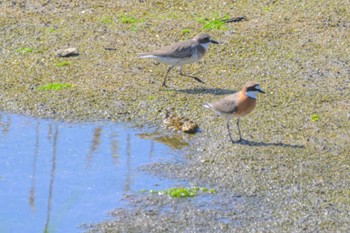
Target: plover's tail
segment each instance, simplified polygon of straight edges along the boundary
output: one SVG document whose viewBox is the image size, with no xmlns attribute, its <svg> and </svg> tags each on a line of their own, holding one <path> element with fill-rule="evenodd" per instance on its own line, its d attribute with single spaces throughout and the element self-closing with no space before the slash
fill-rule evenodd
<svg viewBox="0 0 350 233">
<path fill-rule="evenodd" d="M 151 54 L 143 53 L 142 54 L 138 54 L 137 58 L 155 58 L 155 56 Z"/>
<path fill-rule="evenodd" d="M 212 109 L 212 105 L 209 103 L 203 103 L 203 107 L 210 109 Z"/>
</svg>

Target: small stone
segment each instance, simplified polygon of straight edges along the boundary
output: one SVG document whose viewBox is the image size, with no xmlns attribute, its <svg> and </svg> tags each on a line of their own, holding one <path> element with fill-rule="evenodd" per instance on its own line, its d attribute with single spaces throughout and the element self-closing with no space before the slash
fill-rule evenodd
<svg viewBox="0 0 350 233">
<path fill-rule="evenodd" d="M 198 128 L 198 124 L 194 122 L 189 120 L 190 121 L 185 121 L 182 126 L 181 129 L 183 132 L 191 134 L 196 133 L 196 132 Z"/>
<path fill-rule="evenodd" d="M 198 128 L 198 124 L 194 122 L 189 119 L 184 117 L 180 117 L 175 113 L 173 108 L 169 108 L 165 110 L 165 111 L 162 115 L 163 118 L 163 122 L 166 127 L 167 128 L 184 132 L 185 133 L 192 134 L 196 133 L 196 132 Z"/>
<path fill-rule="evenodd" d="M 57 51 L 57 56 L 60 57 L 67 57 L 78 56 L 79 54 L 77 50 L 77 48 L 69 48 L 65 49 L 61 49 Z"/>
</svg>

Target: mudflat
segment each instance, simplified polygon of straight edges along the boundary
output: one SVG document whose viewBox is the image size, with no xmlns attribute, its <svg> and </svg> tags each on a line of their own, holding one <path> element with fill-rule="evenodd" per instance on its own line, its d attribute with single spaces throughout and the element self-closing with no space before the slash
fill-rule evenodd
<svg viewBox="0 0 350 233">
<path fill-rule="evenodd" d="M 193 198 L 180 199 L 141 194 L 129 197 L 132 208 L 115 210 L 113 214 L 116 218 L 112 221 L 91 226 L 86 230 L 94 232 L 333 232 L 348 232 L 350 228 L 349 218 L 350 206 L 350 47 L 350 4 L 345 1 L 286 1 L 282 2 L 176 1 L 38 1 L 7 1 L 0 4 L 0 39 L 2 47 L 0 61 L 0 110 L 40 117 L 67 120 L 95 120 L 128 121 L 137 126 L 151 126 L 182 139 L 190 145 L 182 149 L 186 162 L 178 164 L 156 164 L 144 167 L 147 172 L 187 180 L 192 183 L 215 188 L 215 202 L 201 204 Z M 174 69 L 169 73 L 168 88 L 160 87 L 167 67 L 152 60 L 137 59 L 137 54 L 191 38 L 200 32 L 208 33 L 221 44 L 210 47 L 207 54 L 199 63 L 183 66 L 183 72 L 200 78 L 204 84 L 182 76 Z M 248 142 L 232 145 L 227 134 L 225 120 L 216 117 L 214 113 L 202 107 L 202 102 L 210 102 L 240 89 L 248 81 L 256 81 L 267 94 L 258 96 L 256 109 L 240 121 L 243 138 Z M 178 115 L 189 119 L 199 125 L 198 133 L 191 135 L 164 128 L 162 115 L 170 107 Z M 59 50 L 76 47 L 75 56 L 61 57 Z M 245 21 L 227 23 L 221 21 L 245 15 Z M 232 137 L 238 137 L 235 127 L 232 127 Z"/>
</svg>

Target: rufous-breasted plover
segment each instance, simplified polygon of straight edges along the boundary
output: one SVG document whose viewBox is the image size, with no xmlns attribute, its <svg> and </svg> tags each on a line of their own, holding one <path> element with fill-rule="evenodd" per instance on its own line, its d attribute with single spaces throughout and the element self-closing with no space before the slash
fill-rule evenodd
<svg viewBox="0 0 350 233">
<path fill-rule="evenodd" d="M 217 114 L 223 117 L 227 120 L 227 127 L 230 138 L 233 144 L 234 142 L 231 135 L 229 126 L 229 122 L 232 117 L 237 117 L 237 124 L 239 135 L 239 140 L 236 142 L 242 142 L 243 140 L 240 129 L 239 124 L 240 118 L 252 112 L 256 105 L 256 97 L 257 93 L 265 93 L 262 89 L 261 91 L 259 84 L 255 82 L 247 82 L 240 91 L 230 95 L 211 103 L 204 103 L 203 106 L 214 111 Z"/>
</svg>

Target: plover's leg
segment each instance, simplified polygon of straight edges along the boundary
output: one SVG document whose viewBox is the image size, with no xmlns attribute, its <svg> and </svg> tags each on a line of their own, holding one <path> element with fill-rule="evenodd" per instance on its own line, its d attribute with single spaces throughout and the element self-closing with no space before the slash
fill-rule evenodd
<svg viewBox="0 0 350 233">
<path fill-rule="evenodd" d="M 168 74 L 170 71 L 174 66 L 169 66 L 166 73 L 165 77 L 163 81 L 162 86 L 167 87 L 169 87 L 166 85 L 166 81 Z"/>
<path fill-rule="evenodd" d="M 240 118 L 237 119 L 237 125 L 240 139 L 239 137 L 239 140 L 236 142 L 242 142 L 243 140 L 242 136 L 241 135 L 240 127 L 239 126 Z"/>
<path fill-rule="evenodd" d="M 181 76 L 185 76 L 184 75 L 182 72 L 182 66 L 180 64 L 179 69 L 179 73 Z"/>
<path fill-rule="evenodd" d="M 234 142 L 231 135 L 229 124 L 229 119 L 227 122 L 227 128 L 231 142 L 234 143 Z"/>
<path fill-rule="evenodd" d="M 188 77 L 192 78 L 201 83 L 204 83 L 202 80 L 197 77 L 189 75 L 187 75 L 183 73 L 182 72 L 182 66 L 180 66 L 179 70 L 179 74 L 182 76 Z"/>
</svg>

